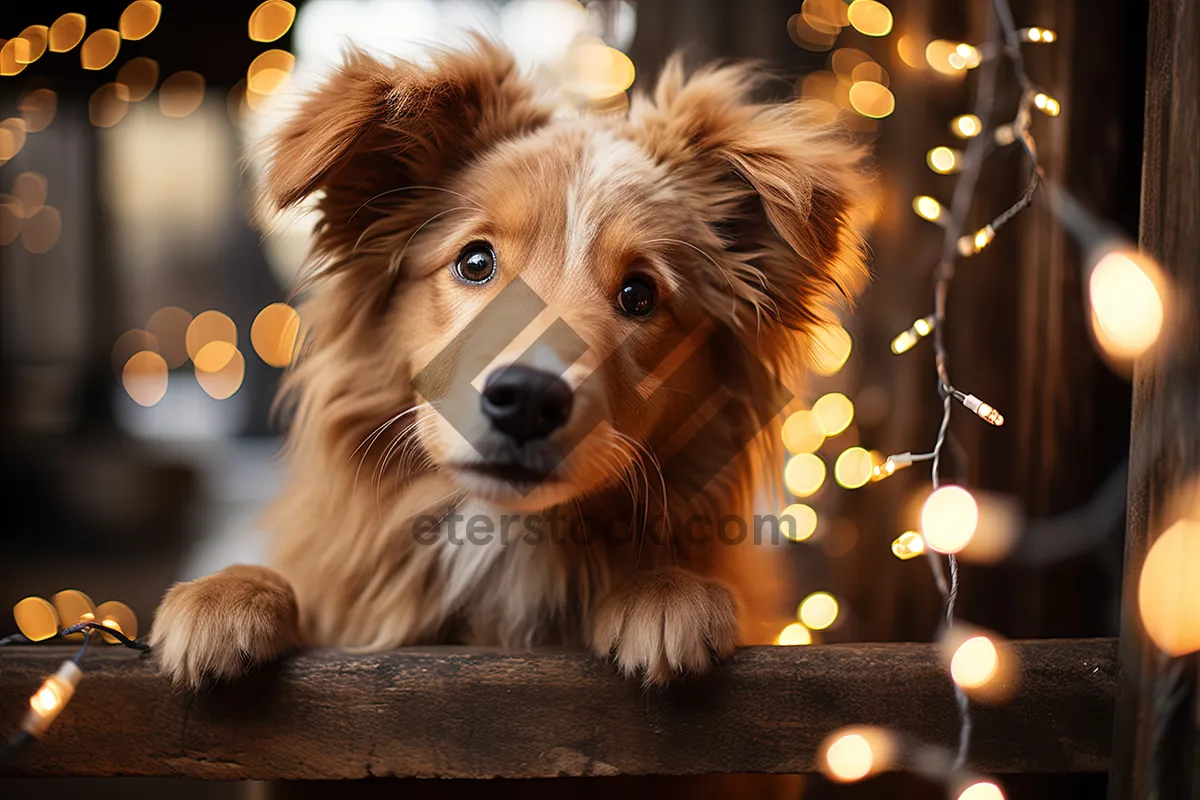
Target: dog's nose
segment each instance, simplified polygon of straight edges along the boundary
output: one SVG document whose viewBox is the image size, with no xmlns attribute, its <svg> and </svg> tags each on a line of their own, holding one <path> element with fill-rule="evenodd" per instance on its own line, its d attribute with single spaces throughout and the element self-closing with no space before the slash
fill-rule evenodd
<svg viewBox="0 0 1200 800">
<path fill-rule="evenodd" d="M 551 373 L 521 365 L 510 365 L 492 373 L 486 380 L 482 397 L 482 410 L 494 428 L 507 435 L 519 444 L 546 437 L 565 423 L 570 415 L 573 398 L 571 389 L 562 379 Z"/>
</svg>

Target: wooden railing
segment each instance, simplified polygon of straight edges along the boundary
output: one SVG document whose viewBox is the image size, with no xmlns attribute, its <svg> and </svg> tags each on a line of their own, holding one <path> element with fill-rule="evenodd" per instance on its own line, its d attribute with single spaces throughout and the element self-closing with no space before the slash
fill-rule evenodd
<svg viewBox="0 0 1200 800">
<path fill-rule="evenodd" d="M 611 666 L 585 653 L 554 651 L 512 654 L 451 648 L 413 649 L 368 656 L 321 650 L 297 655 L 242 682 L 194 695 L 174 692 L 150 662 L 117 648 L 90 652 L 77 694 L 44 738 L 23 749 L 9 769 L 19 775 L 168 776 L 208 779 L 356 778 L 369 776 L 534 777 L 631 774 L 790 773 L 813 771 L 823 737 L 843 724 L 883 724 L 926 742 L 948 744 L 956 729 L 953 693 L 936 644 L 857 644 L 804 647 L 758 647 L 740 651 L 706 678 L 650 692 L 616 675 Z M 985 772 L 1096 772 L 1108 770 L 1116 680 L 1115 639 L 1026 641 L 1013 643 L 1021 688 L 1007 705 L 973 707 L 975 726 L 970 764 Z M 32 692 L 72 649 L 45 646 L 0 649 L 0 730 L 14 730 Z"/>
</svg>

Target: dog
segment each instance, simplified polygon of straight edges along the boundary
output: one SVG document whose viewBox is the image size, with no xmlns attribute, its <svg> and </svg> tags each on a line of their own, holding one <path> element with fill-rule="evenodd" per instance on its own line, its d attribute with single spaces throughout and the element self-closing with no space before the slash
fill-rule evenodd
<svg viewBox="0 0 1200 800">
<path fill-rule="evenodd" d="M 266 516 L 275 547 L 274 569 L 240 565 L 168 590 L 149 637 L 162 670 L 181 687 L 231 679 L 298 646 L 332 646 L 367 650 L 445 643 L 522 648 L 548 643 L 584 646 L 650 686 L 701 673 L 740 645 L 766 643 L 784 622 L 775 548 L 721 531 L 729 519 L 750 519 L 756 501 L 779 483 L 779 415 L 807 361 L 814 330 L 868 278 L 859 224 L 868 186 L 863 151 L 840 128 L 803 103 L 761 104 L 751 99 L 765 79 L 752 65 L 711 66 L 686 78 L 678 56 L 666 65 L 651 95 L 636 93 L 621 114 L 566 113 L 524 78 L 503 48 L 480 38 L 464 49 L 439 52 L 426 67 L 353 51 L 268 142 L 263 202 L 275 213 L 317 196 L 311 275 L 305 286 L 303 350 L 284 379 L 280 401 L 288 416 L 288 485 Z"/>
</svg>

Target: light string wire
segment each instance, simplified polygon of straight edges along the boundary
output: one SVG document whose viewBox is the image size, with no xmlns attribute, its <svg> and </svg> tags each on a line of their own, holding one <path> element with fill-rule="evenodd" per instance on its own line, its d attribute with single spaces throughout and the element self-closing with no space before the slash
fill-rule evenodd
<svg viewBox="0 0 1200 800">
<path fill-rule="evenodd" d="M 948 214 L 944 218 L 944 235 L 939 261 L 934 270 L 933 313 L 924 319 L 931 331 L 937 382 L 942 411 L 932 452 L 915 455 L 907 453 L 887 457 L 885 477 L 898 467 L 930 460 L 933 491 L 941 487 L 943 449 L 949 439 L 949 429 L 955 400 L 996 426 L 1003 420 L 989 405 L 956 389 L 951 380 L 945 330 L 949 291 L 956 272 L 957 261 L 983 249 L 996 234 L 1032 202 L 1045 177 L 1038 161 L 1036 143 L 1030 131 L 1032 112 L 1038 94 L 1025 71 L 1019 36 L 1007 0 L 993 0 L 987 19 L 987 30 L 973 112 L 983 130 L 966 145 L 961 175 L 955 187 Z M 973 235 L 966 234 L 966 226 L 985 160 L 1011 142 L 1019 142 L 1032 168 L 1029 182 L 1017 200 Z M 944 568 L 941 554 L 926 548 L 927 561 L 944 606 L 944 616 L 939 625 L 938 638 L 946 636 L 954 625 L 960 582 L 957 555 L 947 554 Z M 1008 59 L 1022 94 L 1013 121 L 1003 129 L 993 125 L 1000 85 L 1000 58 Z M 969 756 L 972 728 L 969 698 L 957 681 L 954 686 L 959 726 L 957 748 L 950 768 L 953 773 L 963 771 Z M 1000 130 L 1012 135 L 1002 140 Z"/>
</svg>

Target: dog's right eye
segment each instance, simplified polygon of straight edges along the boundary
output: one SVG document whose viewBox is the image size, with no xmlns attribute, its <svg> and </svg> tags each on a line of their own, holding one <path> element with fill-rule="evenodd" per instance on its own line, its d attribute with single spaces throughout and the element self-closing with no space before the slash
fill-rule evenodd
<svg viewBox="0 0 1200 800">
<path fill-rule="evenodd" d="M 490 280 L 496 274 L 496 256 L 490 244 L 482 241 L 477 241 L 469 244 L 461 251 L 454 265 L 455 274 L 463 281 L 474 284 L 482 284 Z"/>
</svg>

